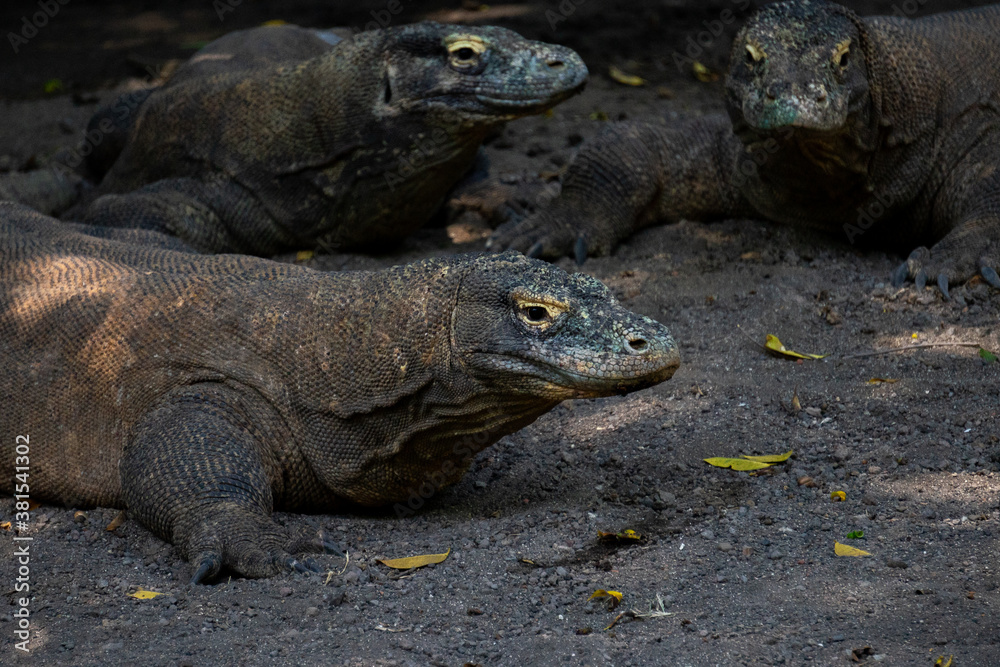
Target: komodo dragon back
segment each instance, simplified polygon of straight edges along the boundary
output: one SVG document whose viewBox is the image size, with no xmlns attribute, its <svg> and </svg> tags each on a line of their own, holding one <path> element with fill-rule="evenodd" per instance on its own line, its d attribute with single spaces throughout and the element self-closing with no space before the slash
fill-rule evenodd
<svg viewBox="0 0 1000 667">
<path fill-rule="evenodd" d="M 314 568 L 312 561 L 296 561 L 295 552 L 333 548 L 323 536 L 291 537 L 269 517 L 273 509 L 331 511 L 350 503 L 377 505 L 407 500 L 419 489 L 436 489 L 459 480 L 477 452 L 534 420 L 563 400 L 631 392 L 667 380 L 678 366 L 678 351 L 665 326 L 625 310 L 601 283 L 513 253 L 429 260 L 376 272 L 325 273 L 246 256 L 208 256 L 173 250 L 146 230 L 103 239 L 76 225 L 72 229 L 19 205 L 0 203 L 0 357 L 6 380 L 0 383 L 0 431 L 11 436 L 0 443 L 0 456 L 13 461 L 14 434 L 29 436 L 31 496 L 64 505 L 122 507 L 156 534 L 177 545 L 194 564 L 196 581 L 215 575 L 223 565 L 247 576 L 267 576 L 285 568 Z M 12 477 L 6 476 L 0 488 L 11 492 Z"/>
</svg>

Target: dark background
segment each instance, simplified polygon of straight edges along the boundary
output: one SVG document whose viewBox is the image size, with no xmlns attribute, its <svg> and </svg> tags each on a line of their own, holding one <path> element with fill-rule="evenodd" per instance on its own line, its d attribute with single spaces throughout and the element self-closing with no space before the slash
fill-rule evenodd
<svg viewBox="0 0 1000 667">
<path fill-rule="evenodd" d="M 373 20 L 373 11 L 395 24 L 427 19 L 445 22 L 502 24 L 531 37 L 565 44 L 579 51 L 593 71 L 605 71 L 608 64 L 629 60 L 651 66 L 646 75 L 656 83 L 667 83 L 679 73 L 670 60 L 670 53 L 704 22 L 717 20 L 723 10 L 731 9 L 735 16 L 725 27 L 725 38 L 716 40 L 703 59 L 718 69 L 724 67 L 731 37 L 743 16 L 764 3 L 757 0 L 617 0 L 532 0 L 525 2 L 492 2 L 484 6 L 471 0 L 357 0 L 350 2 L 311 0 L 182 0 L 178 2 L 133 2 L 88 0 L 40 0 L 59 9 L 15 55 L 8 33 L 21 34 L 25 17 L 29 20 L 40 11 L 39 0 L 4 0 L 0 9 L 0 98 L 27 99 L 45 96 L 46 83 L 58 79 L 64 92 L 79 92 L 111 87 L 130 77 L 144 77 L 144 66 L 187 57 L 204 43 L 230 31 L 257 26 L 266 21 L 279 20 L 306 26 L 352 26 L 360 29 Z M 863 14 L 889 14 L 895 11 L 918 15 L 991 3 L 972 0 L 863 0 L 843 3 Z M 547 11 L 566 18 L 552 28 Z M 402 10 L 391 15 L 389 7 Z"/>
</svg>

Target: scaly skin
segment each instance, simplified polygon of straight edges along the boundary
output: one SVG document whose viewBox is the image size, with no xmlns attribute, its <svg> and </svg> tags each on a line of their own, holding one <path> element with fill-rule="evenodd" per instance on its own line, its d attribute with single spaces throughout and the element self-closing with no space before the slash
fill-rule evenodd
<svg viewBox="0 0 1000 667">
<path fill-rule="evenodd" d="M 460 256 L 369 272 L 326 273 L 246 256 L 197 254 L 164 249 L 177 241 L 145 230 L 112 230 L 111 240 L 45 217 L 20 205 L 0 202 L 0 355 L 6 380 L 0 383 L 0 432 L 0 459 L 14 462 L 15 433 L 30 436 L 30 486 L 33 498 L 69 505 L 122 507 L 160 537 L 177 545 L 195 567 L 195 582 L 214 576 L 224 566 L 248 577 L 270 576 L 285 568 L 313 569 L 314 563 L 294 559 L 297 552 L 333 547 L 323 536 L 290 536 L 270 518 L 271 509 L 333 511 L 351 502 L 371 506 L 400 501 L 459 480 L 477 452 L 532 422 L 564 399 L 606 396 L 638 390 L 669 379 L 679 364 L 678 350 L 664 325 L 625 310 L 600 282 L 515 253 Z M 4 475 L 0 490 L 12 493 L 13 476 Z"/>
<path fill-rule="evenodd" d="M 313 31 L 292 26 L 266 27 L 230 34 L 205 47 L 146 99 L 117 102 L 95 116 L 90 130 L 105 124 L 105 139 L 88 160 L 90 173 L 108 171 L 95 194 L 102 195 L 63 216 L 95 225 L 149 229 L 172 234 L 201 251 L 271 255 L 283 251 L 319 247 L 338 251 L 395 241 L 417 229 L 438 210 L 449 191 L 474 164 L 483 139 L 497 126 L 514 119 L 544 111 L 583 89 L 588 71 L 577 53 L 564 47 L 526 40 L 505 28 L 446 25 L 427 22 L 361 33 L 332 45 Z"/>
<path fill-rule="evenodd" d="M 950 285 L 980 275 L 993 286 L 1000 287 L 996 268 L 1000 263 L 1000 70 L 995 63 L 1000 36 L 1000 7 L 994 6 L 915 19 L 884 17 L 860 18 L 844 7 L 823 1 L 796 0 L 766 6 L 750 19 L 734 42 L 726 84 L 728 116 L 710 116 L 678 126 L 635 123 L 617 125 L 583 148 L 567 174 L 562 195 L 550 207 L 525 220 L 502 226 L 491 240 L 490 247 L 519 249 L 532 256 L 557 257 L 573 252 L 581 263 L 588 254 L 605 254 L 638 229 L 661 222 L 756 217 L 845 234 L 851 242 L 894 247 L 920 245 L 893 275 L 895 285 L 912 278 L 921 290 L 929 280 L 936 283 L 947 299 Z"/>
</svg>

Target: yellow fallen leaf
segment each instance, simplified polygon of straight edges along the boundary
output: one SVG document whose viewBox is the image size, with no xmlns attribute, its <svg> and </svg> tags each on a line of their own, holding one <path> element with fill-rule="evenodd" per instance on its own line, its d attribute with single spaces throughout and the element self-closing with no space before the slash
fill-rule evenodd
<svg viewBox="0 0 1000 667">
<path fill-rule="evenodd" d="M 310 250 L 297 251 L 295 262 L 305 262 L 311 260 L 314 256 L 314 251 Z"/>
<path fill-rule="evenodd" d="M 7 531 L 11 530 L 13 524 L 9 521 L 5 521 L 7 522 L 0 523 L 0 529 Z"/>
<path fill-rule="evenodd" d="M 694 74 L 699 81 L 707 83 L 713 82 L 719 79 L 719 75 L 700 62 L 694 60 L 692 67 Z"/>
<path fill-rule="evenodd" d="M 126 515 L 124 511 L 118 513 L 106 528 L 106 531 L 113 531 L 117 529 L 124 521 L 126 519 Z"/>
<path fill-rule="evenodd" d="M 598 599 L 607 600 L 608 608 L 610 610 L 616 608 L 621 602 L 624 595 L 620 592 L 612 590 L 597 589 L 588 599 L 588 601 Z"/>
<path fill-rule="evenodd" d="M 631 529 L 626 529 L 617 533 L 597 530 L 599 539 L 606 542 L 633 541 L 639 541 L 643 539 L 642 535 Z"/>
<path fill-rule="evenodd" d="M 378 562 L 391 568 L 404 570 L 421 567 L 432 564 L 437 564 L 442 562 L 447 558 L 450 553 L 450 549 L 442 554 L 431 554 L 393 559 L 377 559 Z"/>
<path fill-rule="evenodd" d="M 885 378 L 881 378 L 875 377 L 868 380 L 868 384 L 894 383 L 898 382 L 898 379 Z"/>
<path fill-rule="evenodd" d="M 915 332 L 911 334 L 911 338 L 914 339 L 918 339 L 919 335 L 917 332 Z"/>
<path fill-rule="evenodd" d="M 770 464 L 741 458 L 713 457 L 703 460 L 707 463 L 716 467 L 727 468 L 731 468 L 738 471 L 747 471 L 760 469 L 770 467 Z"/>
<path fill-rule="evenodd" d="M 857 557 L 870 556 L 869 552 L 836 542 L 835 541 L 834 549 L 837 556 Z"/>
<path fill-rule="evenodd" d="M 767 334 L 765 346 L 767 349 L 779 354 L 793 358 L 814 360 L 823 358 L 829 355 L 803 354 L 786 349 L 779 339 L 775 335 Z"/>
<path fill-rule="evenodd" d="M 135 593 L 130 594 L 129 596 L 137 599 L 144 600 L 152 599 L 158 596 L 164 594 L 162 593 L 144 589 L 140 587 Z"/>
<path fill-rule="evenodd" d="M 787 452 L 782 454 L 772 455 L 743 455 L 742 458 L 757 462 L 766 463 L 770 464 L 784 462 L 792 455 L 794 450 L 790 450 Z"/>
<path fill-rule="evenodd" d="M 935 663 L 935 667 L 952 667 L 953 661 L 953 655 L 949 655 L 947 659 L 943 656 L 941 656 L 937 659 Z"/>
<path fill-rule="evenodd" d="M 846 501 L 846 492 L 839 490 L 831 492 L 831 500 L 836 501 Z"/>
<path fill-rule="evenodd" d="M 634 86 L 642 86 L 646 84 L 645 80 L 639 76 L 627 74 L 612 64 L 608 71 L 610 77 L 617 82 L 625 85 Z"/>
<path fill-rule="evenodd" d="M 262 23 L 261 26 L 265 27 L 282 26 L 287 24 L 286 21 L 278 19 L 273 20 L 269 20 Z"/>
</svg>

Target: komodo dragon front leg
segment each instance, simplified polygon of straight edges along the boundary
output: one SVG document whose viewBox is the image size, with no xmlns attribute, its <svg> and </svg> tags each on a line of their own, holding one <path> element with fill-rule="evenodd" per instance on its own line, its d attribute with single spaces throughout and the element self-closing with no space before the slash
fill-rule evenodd
<svg viewBox="0 0 1000 667">
<path fill-rule="evenodd" d="M 567 175 L 562 194 L 549 207 L 522 221 L 515 221 L 501 226 L 489 241 L 489 246 L 499 249 L 512 248 L 534 257 L 555 258 L 572 253 L 581 265 L 589 255 L 607 255 L 619 242 L 642 228 L 665 221 L 676 222 L 685 219 L 709 220 L 752 215 L 750 206 L 739 192 L 738 152 L 742 147 L 733 136 L 728 119 L 718 116 L 697 120 L 679 127 L 650 124 L 615 124 L 580 151 Z"/>
<path fill-rule="evenodd" d="M 1000 149 L 1000 129 L 976 145 L 950 173 L 934 202 L 933 219 L 935 223 L 935 235 L 944 237 L 930 248 L 922 247 L 915 249 L 893 275 L 893 284 L 899 287 L 909 278 L 914 280 L 919 291 L 929 281 L 936 282 L 945 297 L 949 297 L 949 286 L 972 278 L 978 273 L 992 286 L 1000 289 L 1000 276 L 996 273 L 1000 265 L 1000 161 L 997 156 Z"/>
<path fill-rule="evenodd" d="M 157 181 L 134 191 L 122 194 L 106 194 L 93 201 L 86 210 L 81 222 L 108 227 L 151 230 L 183 239 L 191 246 L 199 249 L 226 248 L 233 252 L 250 253 L 254 250 L 241 240 L 249 236 L 262 243 L 286 242 L 290 239 L 270 218 L 252 195 L 238 185 L 226 179 L 171 178 Z M 247 234 L 247 230 L 254 230 L 255 234 Z"/>
<path fill-rule="evenodd" d="M 303 552 L 341 553 L 325 536 L 292 538 L 270 518 L 277 497 L 282 494 L 287 464 L 277 452 L 280 443 L 290 441 L 277 412 L 258 398 L 224 384 L 206 383 L 176 389 L 141 421 L 129 443 L 125 446 L 119 466 L 124 501 L 130 514 L 162 538 L 177 544 L 196 570 L 191 583 L 213 578 L 223 566 L 247 577 L 267 577 L 286 569 L 320 571 L 312 559 L 297 560 L 295 554 Z"/>
</svg>

